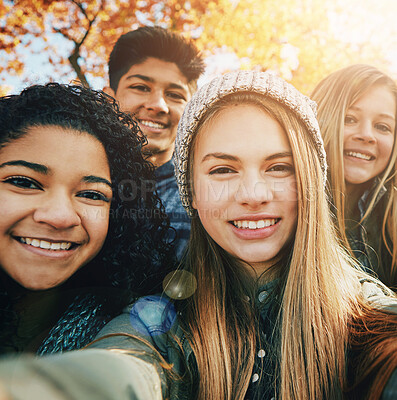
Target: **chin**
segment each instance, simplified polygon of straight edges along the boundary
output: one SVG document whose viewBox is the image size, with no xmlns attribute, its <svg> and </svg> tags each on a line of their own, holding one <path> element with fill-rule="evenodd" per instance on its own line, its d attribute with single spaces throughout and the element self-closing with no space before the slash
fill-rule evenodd
<svg viewBox="0 0 397 400">
<path fill-rule="evenodd" d="M 25 288 L 32 291 L 42 291 L 51 289 L 56 287 L 62 284 L 64 282 L 57 282 L 59 281 L 53 282 L 43 282 L 43 280 L 32 280 L 28 282 L 17 282 L 20 284 Z"/>
</svg>

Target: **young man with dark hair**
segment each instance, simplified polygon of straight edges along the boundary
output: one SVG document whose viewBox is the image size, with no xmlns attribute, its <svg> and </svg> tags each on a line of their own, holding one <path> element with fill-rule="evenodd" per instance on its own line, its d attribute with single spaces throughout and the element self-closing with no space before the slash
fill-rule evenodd
<svg viewBox="0 0 397 400">
<path fill-rule="evenodd" d="M 105 87 L 104 91 L 117 99 L 123 112 L 131 113 L 137 120 L 142 131 L 146 135 L 148 143 L 145 149 L 149 155 L 149 160 L 156 166 L 156 187 L 170 219 L 171 225 L 176 231 L 175 244 L 179 259 L 189 238 L 190 226 L 190 221 L 181 203 L 174 174 L 173 158 L 174 144 L 178 123 L 186 104 L 197 87 L 197 80 L 204 70 L 204 62 L 195 45 L 178 34 L 159 27 L 142 27 L 122 35 L 116 43 L 110 55 L 109 62 L 109 87 Z"/>
</svg>

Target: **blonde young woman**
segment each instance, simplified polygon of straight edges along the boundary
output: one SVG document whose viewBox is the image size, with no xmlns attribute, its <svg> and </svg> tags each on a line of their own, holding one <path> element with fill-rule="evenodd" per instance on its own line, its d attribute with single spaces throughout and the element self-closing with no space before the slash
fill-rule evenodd
<svg viewBox="0 0 397 400">
<path fill-rule="evenodd" d="M 163 295 L 143 297 L 105 327 L 98 339 L 88 350 L 40 360 L 22 360 L 0 363 L 0 377 L 5 393 L 32 398 L 51 394 L 54 399 L 75 398 L 242 400 L 247 399 L 392 399 L 397 387 L 396 365 L 397 333 L 396 298 L 384 285 L 354 267 L 349 257 L 338 244 L 330 218 L 325 190 L 326 168 L 325 154 L 314 110 L 314 103 L 280 78 L 267 73 L 244 71 L 223 75 L 201 88 L 188 104 L 179 126 L 176 146 L 177 178 L 183 203 L 192 220 L 191 240 L 181 269 L 165 279 Z"/>
<path fill-rule="evenodd" d="M 397 290 L 397 176 L 396 171 L 397 149 L 396 145 L 397 87 L 394 81 L 376 68 L 366 65 L 352 65 L 331 74 L 318 84 L 311 97 L 318 103 L 318 118 L 326 149 L 329 166 L 329 187 L 332 194 L 336 227 L 344 246 L 354 253 L 362 265 L 375 272 L 384 283 Z"/>
</svg>

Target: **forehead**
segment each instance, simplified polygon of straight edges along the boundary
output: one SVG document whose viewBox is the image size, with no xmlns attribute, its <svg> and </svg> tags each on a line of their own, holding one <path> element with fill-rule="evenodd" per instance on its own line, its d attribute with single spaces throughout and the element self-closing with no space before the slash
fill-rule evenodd
<svg viewBox="0 0 397 400">
<path fill-rule="evenodd" d="M 15 159 L 26 160 L 37 163 L 45 163 L 53 167 L 65 168 L 65 171 L 70 171 L 78 168 L 88 170 L 101 170 L 108 173 L 109 167 L 106 153 L 103 145 L 98 139 L 86 132 L 82 132 L 58 126 L 48 125 L 44 126 L 37 126 L 28 128 L 27 133 L 19 138 L 8 143 L 0 150 L 0 158 L 3 163 L 7 159 Z"/>
<path fill-rule="evenodd" d="M 175 63 L 165 61 L 155 58 L 150 57 L 140 64 L 135 64 L 131 66 L 127 73 L 123 75 L 120 81 L 128 81 L 134 79 L 144 78 L 151 81 L 154 84 L 162 86 L 178 85 L 188 90 L 188 80 Z"/>
<path fill-rule="evenodd" d="M 376 107 L 378 109 L 384 109 L 388 111 L 392 114 L 395 114 L 396 110 L 396 96 L 389 87 L 383 84 L 377 84 L 370 87 L 355 100 L 353 104 L 350 105 L 350 108 L 358 107 L 363 106 L 363 107 L 367 106 L 370 108 Z"/>
<path fill-rule="evenodd" d="M 248 104 L 232 104 L 227 106 L 203 124 L 196 139 L 196 151 L 205 151 L 210 148 L 225 152 L 236 153 L 252 153 L 252 157 L 282 151 L 290 151 L 290 144 L 286 133 L 284 129 L 276 119 L 259 106 Z"/>
</svg>

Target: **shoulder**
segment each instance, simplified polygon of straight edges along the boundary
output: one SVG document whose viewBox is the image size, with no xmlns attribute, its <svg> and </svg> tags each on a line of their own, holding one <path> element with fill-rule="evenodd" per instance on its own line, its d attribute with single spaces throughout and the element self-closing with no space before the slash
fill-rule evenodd
<svg viewBox="0 0 397 400">
<path fill-rule="evenodd" d="M 137 328 L 141 327 L 152 335 L 163 334 L 170 331 L 177 319 L 177 314 L 174 306 L 168 297 L 159 295 L 152 295 L 150 296 L 146 296 L 141 298 L 127 308 L 131 325 Z"/>
<path fill-rule="evenodd" d="M 361 286 L 361 293 L 364 299 L 368 302 L 375 307 L 383 309 L 386 311 L 392 312 L 397 314 L 397 297 L 395 293 L 388 288 L 382 283 L 378 280 L 373 278 L 364 278 L 360 280 Z"/>
<path fill-rule="evenodd" d="M 173 304 L 167 297 L 158 295 L 152 295 L 140 298 L 135 302 L 124 309 L 122 314 L 110 321 L 101 331 L 98 335 L 95 342 L 91 347 L 126 349 L 148 347 L 153 346 L 162 354 L 167 353 L 168 349 L 169 335 L 178 329 L 177 315 Z"/>
</svg>

